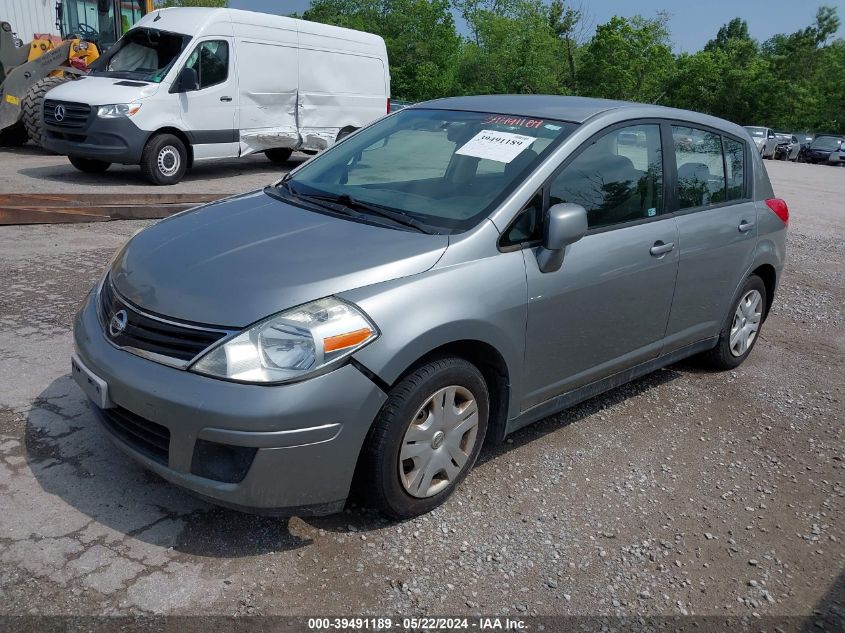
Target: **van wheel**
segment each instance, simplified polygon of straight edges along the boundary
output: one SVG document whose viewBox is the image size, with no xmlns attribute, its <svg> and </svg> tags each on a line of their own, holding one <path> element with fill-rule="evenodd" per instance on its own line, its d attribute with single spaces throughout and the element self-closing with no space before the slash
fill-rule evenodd
<svg viewBox="0 0 845 633">
<path fill-rule="evenodd" d="M 357 128 L 351 127 L 346 127 L 341 129 L 336 138 L 335 142 L 339 142 L 347 136 L 355 132 Z"/>
<path fill-rule="evenodd" d="M 430 511 L 442 504 L 463 480 L 473 465 L 481 449 L 488 424 L 489 398 L 487 386 L 481 373 L 475 366 L 463 359 L 455 357 L 444 357 L 424 364 L 409 372 L 394 386 L 373 425 L 363 450 L 361 477 L 358 488 L 364 499 L 392 518 L 407 519 Z"/>
<path fill-rule="evenodd" d="M 159 134 L 152 137 L 145 146 L 143 151 L 140 165 L 143 176 L 151 183 L 157 185 L 170 185 L 178 183 L 184 175 L 187 168 L 188 159 L 186 147 L 179 137 L 169 134 Z"/>
<path fill-rule="evenodd" d="M 293 150 L 281 148 L 273 148 L 264 151 L 266 157 L 273 162 L 279 164 L 284 164 L 289 160 L 292 154 Z"/>
<path fill-rule="evenodd" d="M 701 355 L 701 359 L 705 365 L 717 370 L 728 370 L 739 366 L 748 356 L 759 338 L 764 316 L 767 299 L 766 287 L 761 278 L 751 274 L 732 303 L 732 309 L 725 319 L 716 347 Z"/>
<path fill-rule="evenodd" d="M 103 173 L 110 167 L 111 163 L 104 161 L 72 156 L 68 156 L 69 162 L 77 169 L 86 173 Z"/>
</svg>

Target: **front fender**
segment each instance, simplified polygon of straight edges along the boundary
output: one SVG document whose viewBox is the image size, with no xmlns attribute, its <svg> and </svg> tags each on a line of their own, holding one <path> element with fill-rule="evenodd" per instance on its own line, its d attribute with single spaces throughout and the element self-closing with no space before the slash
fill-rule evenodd
<svg viewBox="0 0 845 633">
<path fill-rule="evenodd" d="M 517 413 L 521 396 L 521 383 L 527 311 L 527 290 L 522 252 L 516 251 L 509 253 L 500 253 L 472 261 L 430 270 L 421 274 L 378 284 L 343 293 L 341 297 L 360 306 L 378 326 L 382 335 L 371 344 L 355 354 L 354 358 L 386 383 L 391 384 L 420 359 L 439 347 L 456 342 L 481 342 L 495 349 L 502 357 L 507 368 L 511 391 L 509 410 L 511 416 Z"/>
</svg>

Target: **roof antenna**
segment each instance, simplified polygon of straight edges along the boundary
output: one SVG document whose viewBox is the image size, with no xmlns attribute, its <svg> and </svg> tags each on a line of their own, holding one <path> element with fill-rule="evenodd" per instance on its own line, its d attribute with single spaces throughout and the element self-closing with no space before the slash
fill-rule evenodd
<svg viewBox="0 0 845 633">
<path fill-rule="evenodd" d="M 160 11 L 157 11 L 155 18 L 153 20 L 154 22 L 160 20 L 161 14 L 160 16 Z"/>
</svg>

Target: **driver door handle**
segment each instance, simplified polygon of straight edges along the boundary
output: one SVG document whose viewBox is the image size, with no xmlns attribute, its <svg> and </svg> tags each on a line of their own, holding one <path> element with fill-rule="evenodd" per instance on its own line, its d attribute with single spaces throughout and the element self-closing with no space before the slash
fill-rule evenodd
<svg viewBox="0 0 845 633">
<path fill-rule="evenodd" d="M 232 101 L 232 97 L 228 96 L 221 96 L 220 99 L 220 101 L 225 102 L 230 102 Z"/>
<path fill-rule="evenodd" d="M 652 256 L 659 257 L 664 255 L 668 253 L 674 249 L 674 242 L 665 243 L 659 240 L 650 248 L 650 253 Z"/>
<path fill-rule="evenodd" d="M 747 232 L 753 229 L 756 223 L 750 222 L 745 221 L 747 220 L 742 220 L 737 228 L 741 232 Z"/>
</svg>

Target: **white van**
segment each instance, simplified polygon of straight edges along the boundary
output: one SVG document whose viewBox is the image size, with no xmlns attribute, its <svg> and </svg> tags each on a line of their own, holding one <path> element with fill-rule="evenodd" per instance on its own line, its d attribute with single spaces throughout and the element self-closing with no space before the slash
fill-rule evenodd
<svg viewBox="0 0 845 633">
<path fill-rule="evenodd" d="M 294 150 L 317 152 L 389 111 L 389 73 L 385 42 L 377 35 L 285 17 L 230 9 L 172 8 L 157 10 L 145 16 L 94 64 L 94 71 L 87 77 L 58 86 L 47 94 L 43 108 L 48 149 L 68 156 L 72 165 L 85 172 L 104 172 L 111 163 L 139 164 L 146 179 L 157 185 L 176 184 L 195 161 L 242 156 L 262 151 L 274 162 L 285 162 Z"/>
</svg>

